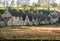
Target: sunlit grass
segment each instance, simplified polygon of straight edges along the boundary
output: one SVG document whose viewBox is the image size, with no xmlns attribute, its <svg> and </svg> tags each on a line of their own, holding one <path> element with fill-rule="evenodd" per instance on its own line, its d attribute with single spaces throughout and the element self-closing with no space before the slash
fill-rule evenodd
<svg viewBox="0 0 60 41">
<path fill-rule="evenodd" d="M 30 7 L 13 7 L 13 9 L 20 10 L 29 10 L 32 8 Z M 48 7 L 33 7 L 32 9 L 35 10 L 48 10 Z M 7 8 L 5 7 L 0 6 L 0 10 L 5 10 Z M 50 11 L 53 11 L 54 9 L 52 6 L 50 9 Z M 59 9 L 57 8 L 55 8 L 56 11 L 59 11 Z"/>
<path fill-rule="evenodd" d="M 5 10 L 7 8 L 0 6 L 0 10 Z"/>
</svg>

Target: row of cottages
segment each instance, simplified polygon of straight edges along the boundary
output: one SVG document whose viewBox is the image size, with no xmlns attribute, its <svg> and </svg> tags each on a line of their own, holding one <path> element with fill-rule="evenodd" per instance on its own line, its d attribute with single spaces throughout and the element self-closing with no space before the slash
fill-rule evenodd
<svg viewBox="0 0 60 41">
<path fill-rule="evenodd" d="M 47 15 L 41 15 L 43 16 L 38 15 L 34 14 L 36 15 L 32 14 L 25 14 L 24 12 L 24 14 L 19 11 L 6 10 L 1 16 L 2 16 L 3 22 L 6 23 L 4 24 L 8 26 L 12 26 L 25 25 L 36 25 L 43 24 L 47 24 L 51 23 L 49 22 L 54 23 L 55 20 L 55 22 L 59 19 L 53 18 L 55 19 L 51 18 L 50 17 L 51 17 L 53 16 L 49 15 L 50 16 L 49 18 Z M 50 22 L 50 20 L 51 20 L 51 21 Z"/>
<path fill-rule="evenodd" d="M 22 25 L 34 25 L 32 24 L 37 25 L 39 24 L 37 17 L 35 18 L 31 16 L 33 15 L 30 15 L 26 14 L 28 15 L 24 14 L 14 11 L 10 11 L 6 10 L 1 16 L 2 16 L 2 18 L 6 19 L 4 20 L 5 24 L 9 26 Z"/>
</svg>

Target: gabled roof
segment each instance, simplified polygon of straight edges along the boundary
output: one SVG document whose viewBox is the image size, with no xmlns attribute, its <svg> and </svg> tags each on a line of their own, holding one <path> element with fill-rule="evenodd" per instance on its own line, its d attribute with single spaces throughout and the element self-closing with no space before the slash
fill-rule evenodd
<svg viewBox="0 0 60 41">
<path fill-rule="evenodd" d="M 1 13 L 2 18 L 7 17 L 8 18 L 12 16 L 8 10 L 6 10 L 2 15 Z"/>
<path fill-rule="evenodd" d="M 16 11 L 18 10 L 9 10 L 10 14 L 13 16 L 21 16 L 22 14 L 18 12 Z"/>
</svg>

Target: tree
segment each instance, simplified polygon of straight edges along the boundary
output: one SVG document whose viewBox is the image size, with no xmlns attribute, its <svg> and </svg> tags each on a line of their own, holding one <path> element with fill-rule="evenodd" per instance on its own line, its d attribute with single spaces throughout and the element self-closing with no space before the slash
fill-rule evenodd
<svg viewBox="0 0 60 41">
<path fill-rule="evenodd" d="M 33 7 L 37 7 L 37 3 L 33 2 Z"/>
<path fill-rule="evenodd" d="M 42 0 L 38 0 L 38 6 L 41 6 Z"/>
<path fill-rule="evenodd" d="M 24 8 L 23 12 L 24 10 L 25 12 L 25 8 L 29 6 L 29 1 L 31 0 L 20 0 L 24 2 L 21 2 L 21 6 Z"/>
<path fill-rule="evenodd" d="M 53 2 L 55 3 L 50 4 L 52 5 L 52 8 L 53 6 L 55 11 L 55 7 L 59 6 L 56 4 L 58 3 Z"/>
<path fill-rule="evenodd" d="M 60 9 L 60 4 L 59 2 L 58 8 Z"/>
<path fill-rule="evenodd" d="M 14 5 L 14 0 L 12 0 L 10 4 L 10 7 L 13 7 Z"/>
<path fill-rule="evenodd" d="M 22 2 L 20 2 L 21 6 L 25 6 L 23 5 L 28 6 L 30 1 L 31 0 L 18 0 Z"/>
<path fill-rule="evenodd" d="M 43 5 L 47 6 L 46 5 L 48 6 L 48 10 L 50 10 L 50 4 L 55 2 L 55 0 L 39 0 L 38 3 L 40 6 Z"/>
</svg>

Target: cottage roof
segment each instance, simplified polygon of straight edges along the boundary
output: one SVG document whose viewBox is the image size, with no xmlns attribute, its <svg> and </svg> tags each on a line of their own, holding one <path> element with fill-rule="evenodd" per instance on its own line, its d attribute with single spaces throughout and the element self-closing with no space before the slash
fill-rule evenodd
<svg viewBox="0 0 60 41">
<path fill-rule="evenodd" d="M 32 17 L 36 17 L 36 15 L 32 14 L 27 14 L 21 11 L 13 10 L 9 10 L 9 12 L 10 12 L 12 16 L 16 16 L 21 17 L 21 15 L 24 21 L 27 15 L 29 19 L 31 21 L 32 21 Z"/>
<path fill-rule="evenodd" d="M 36 21 L 36 17 L 39 18 L 41 18 L 41 20 L 45 20 L 45 19 L 49 20 L 50 18 L 47 16 L 51 13 L 49 11 L 43 10 L 38 11 L 43 13 L 41 14 L 42 13 L 36 14 L 28 13 L 30 14 L 28 14 L 21 11 L 13 10 L 9 10 L 9 12 L 10 12 L 12 16 L 17 16 L 21 17 L 21 15 L 24 21 L 26 17 L 26 14 L 28 16 L 30 21 L 32 21 L 32 18 L 33 16 Z M 47 19 L 47 17 L 48 17 L 48 18 Z"/>
<path fill-rule="evenodd" d="M 16 11 L 18 10 L 9 10 L 10 14 L 13 16 L 21 16 L 22 14 L 18 12 Z"/>
</svg>

